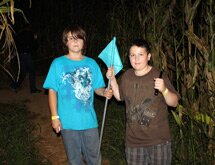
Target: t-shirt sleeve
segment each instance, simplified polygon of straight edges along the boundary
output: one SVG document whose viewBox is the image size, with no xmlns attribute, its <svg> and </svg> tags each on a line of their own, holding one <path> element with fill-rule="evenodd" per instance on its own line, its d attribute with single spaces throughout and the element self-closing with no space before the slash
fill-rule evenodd
<svg viewBox="0 0 215 165">
<path fill-rule="evenodd" d="M 58 91 L 57 82 L 56 63 L 57 62 L 53 61 L 49 69 L 47 76 L 43 85 L 43 88 L 48 89 L 52 89 L 56 91 Z"/>
<path fill-rule="evenodd" d="M 105 87 L 105 84 L 102 73 L 97 63 L 95 62 L 94 68 L 95 70 L 95 74 L 93 75 L 94 79 L 93 85 L 94 89 L 96 89 L 100 88 Z"/>
</svg>

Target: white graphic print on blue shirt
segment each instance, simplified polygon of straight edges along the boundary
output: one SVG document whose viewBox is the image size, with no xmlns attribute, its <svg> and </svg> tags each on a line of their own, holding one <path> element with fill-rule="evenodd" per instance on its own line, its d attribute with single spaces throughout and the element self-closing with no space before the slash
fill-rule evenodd
<svg viewBox="0 0 215 165">
<path fill-rule="evenodd" d="M 73 90 L 75 94 L 75 97 L 80 100 L 84 102 L 85 104 L 90 98 L 90 92 L 92 88 L 92 73 L 91 73 L 89 68 L 85 67 L 83 68 L 79 68 L 74 70 L 74 72 L 70 73 L 63 73 L 62 78 L 62 82 L 63 84 L 68 83 L 73 87 Z"/>
</svg>

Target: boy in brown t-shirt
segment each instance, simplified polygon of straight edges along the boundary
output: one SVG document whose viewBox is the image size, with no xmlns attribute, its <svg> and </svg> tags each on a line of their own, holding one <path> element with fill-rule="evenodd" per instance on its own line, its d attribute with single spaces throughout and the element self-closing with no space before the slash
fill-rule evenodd
<svg viewBox="0 0 215 165">
<path fill-rule="evenodd" d="M 150 48 L 147 42 L 141 39 L 137 39 L 132 42 L 129 52 L 129 58 L 132 68 L 126 71 L 122 76 L 120 84 L 119 86 L 113 73 L 114 69 L 110 67 L 107 72 L 107 77 L 111 79 L 111 85 L 115 98 L 120 101 L 125 101 L 126 107 L 126 116 L 127 120 L 126 125 L 126 137 L 125 141 L 126 151 L 126 157 L 128 165 L 157 164 L 171 165 L 171 139 L 168 118 L 168 112 L 167 110 L 168 106 L 176 107 L 180 97 L 179 95 L 171 84 L 166 74 L 159 78 L 160 71 L 148 64 L 151 57 Z M 155 90 L 159 91 L 158 95 L 154 94 Z"/>
</svg>

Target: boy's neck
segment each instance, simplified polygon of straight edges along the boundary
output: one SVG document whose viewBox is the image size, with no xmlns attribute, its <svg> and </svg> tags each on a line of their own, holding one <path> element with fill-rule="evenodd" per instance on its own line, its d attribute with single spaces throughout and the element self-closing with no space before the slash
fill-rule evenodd
<svg viewBox="0 0 215 165">
<path fill-rule="evenodd" d="M 143 76 L 149 72 L 151 69 L 153 67 L 148 65 L 147 67 L 142 70 L 137 71 L 139 70 L 134 70 L 135 75 L 138 76 Z"/>
<path fill-rule="evenodd" d="M 69 59 L 76 60 L 81 60 L 85 57 L 80 53 L 69 53 L 66 55 Z"/>
</svg>

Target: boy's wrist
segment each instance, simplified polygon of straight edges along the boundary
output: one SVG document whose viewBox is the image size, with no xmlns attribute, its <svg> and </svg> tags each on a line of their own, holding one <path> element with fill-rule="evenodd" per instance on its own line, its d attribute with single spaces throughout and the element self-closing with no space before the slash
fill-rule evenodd
<svg viewBox="0 0 215 165">
<path fill-rule="evenodd" d="M 55 115 L 51 116 L 51 118 L 52 121 L 60 118 L 59 117 L 58 115 Z"/>
<path fill-rule="evenodd" d="M 101 96 L 105 97 L 105 89 L 104 89 Z"/>
<path fill-rule="evenodd" d="M 168 88 L 165 88 L 165 89 L 162 93 L 164 97 L 168 92 Z"/>
</svg>

